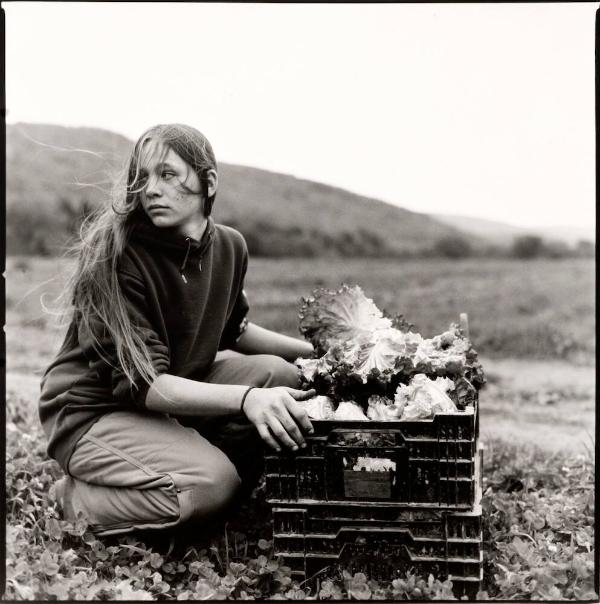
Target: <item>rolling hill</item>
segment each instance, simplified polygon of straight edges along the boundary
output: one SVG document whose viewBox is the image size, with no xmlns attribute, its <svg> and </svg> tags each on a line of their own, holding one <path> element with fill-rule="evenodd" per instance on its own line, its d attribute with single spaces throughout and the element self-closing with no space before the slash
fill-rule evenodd
<svg viewBox="0 0 600 604">
<path fill-rule="evenodd" d="M 276 255 L 314 254 L 328 251 L 351 255 L 392 253 L 401 255 L 427 252 L 442 238 L 460 235 L 459 231 L 428 216 L 337 188 L 287 175 L 244 166 L 219 163 L 220 186 L 214 211 L 216 220 L 234 225 L 243 232 L 254 252 Z M 111 182 L 126 160 L 133 141 L 112 132 L 91 128 L 73 128 L 53 125 L 21 123 L 7 126 L 7 253 L 52 253 L 64 242 L 83 206 L 105 202 L 109 197 Z"/>
</svg>

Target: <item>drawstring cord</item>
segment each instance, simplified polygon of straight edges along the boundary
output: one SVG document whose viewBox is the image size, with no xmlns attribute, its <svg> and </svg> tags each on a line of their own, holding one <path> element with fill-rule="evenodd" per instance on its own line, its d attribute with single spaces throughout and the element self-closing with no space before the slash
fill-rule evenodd
<svg viewBox="0 0 600 604">
<path fill-rule="evenodd" d="M 187 237 L 186 238 L 187 244 L 187 248 L 185 256 L 179 271 L 183 281 L 187 284 L 187 280 L 183 272 L 186 266 L 187 260 L 190 252 L 191 246 L 191 238 Z"/>
</svg>

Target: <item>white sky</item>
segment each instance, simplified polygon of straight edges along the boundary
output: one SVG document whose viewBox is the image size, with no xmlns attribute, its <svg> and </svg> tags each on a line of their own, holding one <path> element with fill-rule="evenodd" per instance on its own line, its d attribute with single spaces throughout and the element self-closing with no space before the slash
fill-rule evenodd
<svg viewBox="0 0 600 604">
<path fill-rule="evenodd" d="M 4 3 L 6 14 L 7 123 L 25 121 L 102 127 L 136 138 L 147 126 L 168 121 L 190 122 L 211 139 L 219 160 L 259 167 L 331 184 L 419 211 L 471 215 L 528 227 L 557 225 L 593 228 L 595 220 L 594 79 L 594 20 L 597 3 L 544 4 L 308 5 L 288 4 L 48 3 Z"/>
</svg>

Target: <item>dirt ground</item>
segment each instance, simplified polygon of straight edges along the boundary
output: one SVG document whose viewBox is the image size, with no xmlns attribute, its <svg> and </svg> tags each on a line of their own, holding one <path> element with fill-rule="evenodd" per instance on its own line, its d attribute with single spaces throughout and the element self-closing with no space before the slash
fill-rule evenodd
<svg viewBox="0 0 600 604">
<path fill-rule="evenodd" d="M 482 439 L 498 436 L 506 440 L 537 445 L 549 452 L 566 451 L 586 454 L 594 450 L 595 428 L 595 368 L 591 366 L 578 366 L 559 361 L 526 361 L 514 359 L 481 359 L 488 378 L 488 383 L 480 396 L 480 432 Z"/>
<path fill-rule="evenodd" d="M 488 383 L 480 396 L 480 433 L 483 441 L 492 437 L 500 437 L 508 441 L 538 445 L 551 453 L 563 450 L 585 454 L 594 449 L 595 417 L 595 371 L 593 367 L 573 365 L 558 361 L 526 361 L 515 359 L 481 359 L 488 378 Z M 16 396 L 36 404 L 39 391 L 39 376 L 11 371 L 7 373 L 7 397 Z"/>
</svg>

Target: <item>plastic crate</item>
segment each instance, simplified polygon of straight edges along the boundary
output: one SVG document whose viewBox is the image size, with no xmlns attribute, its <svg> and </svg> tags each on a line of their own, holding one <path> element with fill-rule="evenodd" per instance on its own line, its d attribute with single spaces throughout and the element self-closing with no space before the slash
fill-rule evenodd
<svg viewBox="0 0 600 604">
<path fill-rule="evenodd" d="M 267 455 L 265 469 L 267 498 L 271 503 L 337 501 L 390 502 L 449 509 L 471 509 L 475 502 L 475 457 L 478 434 L 478 406 L 466 412 L 441 413 L 428 420 L 380 422 L 316 420 L 312 422 L 315 432 L 306 438 L 307 447 L 295 453 L 284 451 Z M 386 460 L 395 468 L 385 472 L 360 471 L 360 458 L 366 457 Z"/>
<path fill-rule="evenodd" d="M 391 580 L 404 577 L 407 571 L 426 577 L 431 573 L 438 579 L 451 579 L 457 598 L 465 595 L 472 599 L 480 588 L 483 575 L 483 547 L 481 517 L 481 470 L 482 450 L 476 457 L 476 503 L 470 511 L 463 512 L 385 504 L 366 505 L 358 502 L 296 503 L 273 507 L 273 538 L 275 555 L 282 557 L 299 581 L 305 581 L 314 590 L 318 589 L 318 582 L 328 578 L 339 578 L 343 570 L 353 573 L 360 572 L 375 580 Z"/>
</svg>

